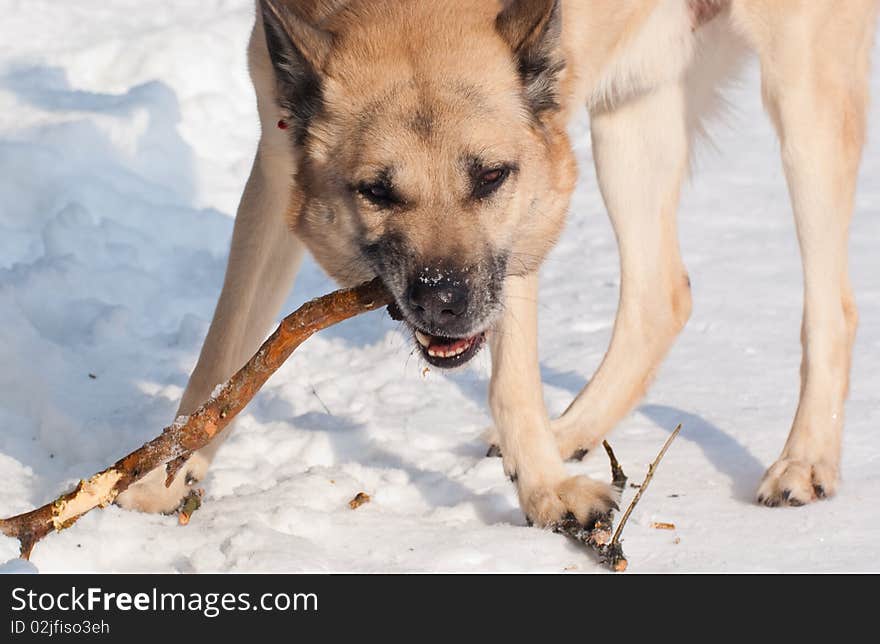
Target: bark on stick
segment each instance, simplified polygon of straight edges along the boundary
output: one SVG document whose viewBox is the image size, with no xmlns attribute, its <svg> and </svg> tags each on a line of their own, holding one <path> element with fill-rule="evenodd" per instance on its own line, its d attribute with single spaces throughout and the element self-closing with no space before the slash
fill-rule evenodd
<svg viewBox="0 0 880 644">
<path fill-rule="evenodd" d="M 19 540 L 22 558 L 28 559 L 35 544 L 51 532 L 66 529 L 82 516 L 96 507 L 106 507 L 123 491 L 155 468 L 178 461 L 209 443 L 248 403 L 268 379 L 303 342 L 318 331 L 355 316 L 390 304 L 393 299 L 380 280 L 376 279 L 355 288 L 340 290 L 308 302 L 286 318 L 252 358 L 208 401 L 192 414 L 166 427 L 160 435 L 89 479 L 80 481 L 74 490 L 35 510 L 0 521 L 0 532 Z"/>
</svg>

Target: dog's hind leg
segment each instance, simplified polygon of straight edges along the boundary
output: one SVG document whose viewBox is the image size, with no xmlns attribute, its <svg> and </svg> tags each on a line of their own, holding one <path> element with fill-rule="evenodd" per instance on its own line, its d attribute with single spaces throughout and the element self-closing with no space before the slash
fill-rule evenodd
<svg viewBox="0 0 880 644">
<path fill-rule="evenodd" d="M 542 392 L 537 343 L 537 273 L 523 277 L 509 277 L 505 291 L 506 306 L 500 322 L 490 336 L 493 369 L 490 387 L 490 405 L 498 434 L 505 472 L 517 486 L 521 506 L 529 521 L 541 527 L 552 527 L 566 519 L 570 514 L 586 527 L 612 507 L 613 501 L 609 486 L 583 476 L 569 477 L 550 428 Z"/>
<path fill-rule="evenodd" d="M 621 283 L 618 310 L 610 346 L 594 377 L 561 417 L 551 424 L 563 457 L 577 456 L 594 447 L 643 395 L 655 370 L 689 317 L 692 308 L 689 280 L 680 256 L 676 225 L 680 186 L 687 171 L 689 139 L 685 85 L 676 81 L 610 110 L 598 111 L 592 114 L 593 151 L 600 188 L 616 234 L 620 253 Z"/>
<path fill-rule="evenodd" d="M 841 442 L 852 350 L 858 318 L 848 275 L 848 233 L 865 130 L 869 58 L 876 8 L 875 2 L 817 2 L 791 16 L 782 11 L 760 12 L 753 34 L 762 64 L 762 86 L 765 105 L 777 130 L 800 243 L 804 275 L 804 297 L 800 399 L 790 433 L 779 459 L 767 471 L 757 493 L 759 501 L 769 506 L 799 505 L 834 494 L 838 485 Z M 747 9 L 761 6 L 754 3 L 745 5 Z M 740 22 L 749 25 L 747 14 Z M 768 25 L 767 12 L 774 18 Z"/>
</svg>

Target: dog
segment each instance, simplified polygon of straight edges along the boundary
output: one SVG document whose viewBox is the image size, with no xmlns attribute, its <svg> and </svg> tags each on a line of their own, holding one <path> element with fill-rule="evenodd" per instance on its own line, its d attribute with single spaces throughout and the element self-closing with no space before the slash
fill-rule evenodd
<svg viewBox="0 0 880 644">
<path fill-rule="evenodd" d="M 756 499 L 767 506 L 795 506 L 832 496 L 838 488 L 841 438 L 857 312 L 847 270 L 847 237 L 865 132 L 870 56 L 878 3 L 874 0 L 258 0 L 248 56 L 263 134 L 237 215 L 225 283 L 201 354 L 181 403 L 180 414 L 189 414 L 255 352 L 279 312 L 306 248 L 332 278 L 348 286 L 379 276 L 391 292 L 423 358 L 436 368 L 459 367 L 488 344 L 493 362 L 489 399 L 503 464 L 530 524 L 549 528 L 574 518 L 587 528 L 614 504 L 608 485 L 566 472 L 565 461 L 595 447 L 639 399 L 691 312 L 690 281 L 679 251 L 675 216 L 695 139 L 720 101 L 720 89 L 750 50 L 760 60 L 763 102 L 778 135 L 803 258 L 804 296 L 800 401 L 786 444 L 758 486 Z M 610 346 L 595 375 L 560 418 L 550 420 L 544 406 L 537 348 L 537 271 L 561 232 L 578 172 L 566 128 L 583 109 L 589 110 L 596 178 L 618 240 L 621 268 L 619 306 Z M 123 507 L 170 512 L 206 470 L 219 443 L 195 453 L 169 488 L 155 471 L 118 498 Z"/>
</svg>

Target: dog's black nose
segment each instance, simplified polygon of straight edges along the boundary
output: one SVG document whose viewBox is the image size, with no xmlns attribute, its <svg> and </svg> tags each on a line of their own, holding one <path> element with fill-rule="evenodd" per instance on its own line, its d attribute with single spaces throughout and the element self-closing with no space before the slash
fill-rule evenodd
<svg viewBox="0 0 880 644">
<path fill-rule="evenodd" d="M 451 284 L 445 280 L 434 283 L 430 281 L 417 280 L 415 284 L 410 287 L 409 294 L 409 302 L 414 312 L 419 316 L 430 326 L 437 329 L 441 329 L 456 321 L 467 309 L 468 291 L 460 285 Z"/>
</svg>

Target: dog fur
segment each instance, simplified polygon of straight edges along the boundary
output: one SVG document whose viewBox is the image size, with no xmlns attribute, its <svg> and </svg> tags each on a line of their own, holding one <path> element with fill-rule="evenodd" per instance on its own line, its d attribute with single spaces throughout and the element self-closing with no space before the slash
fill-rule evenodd
<svg viewBox="0 0 880 644">
<path fill-rule="evenodd" d="M 403 317 L 426 338 L 488 338 L 493 364 L 489 398 L 505 471 L 514 480 L 525 516 L 538 526 L 551 526 L 570 514 L 586 525 L 613 503 L 606 485 L 567 473 L 563 460 L 596 446 L 644 393 L 658 365 L 691 315 L 690 282 L 679 251 L 675 214 L 695 137 L 719 103 L 719 89 L 751 49 L 760 58 L 763 102 L 778 134 L 803 258 L 804 302 L 800 403 L 782 453 L 760 482 L 757 499 L 767 505 L 800 505 L 833 495 L 838 487 L 841 437 L 857 314 L 847 270 L 847 238 L 865 129 L 870 54 L 878 3 L 874 0 L 335 0 L 259 0 L 248 54 L 263 133 L 237 217 L 225 283 L 205 344 L 180 406 L 181 415 L 193 411 L 256 350 L 286 297 L 305 248 L 340 284 L 354 284 L 379 274 L 394 294 Z M 544 407 L 537 352 L 537 269 L 562 229 L 577 172 L 566 131 L 567 124 L 583 109 L 589 109 L 597 180 L 618 240 L 621 265 L 619 308 L 609 349 L 596 374 L 559 419 L 550 420 Z M 173 511 L 191 482 L 203 476 L 220 441 L 194 455 L 171 488 L 163 487 L 164 473 L 154 472 L 119 498 L 122 505 L 147 511 Z"/>
</svg>

